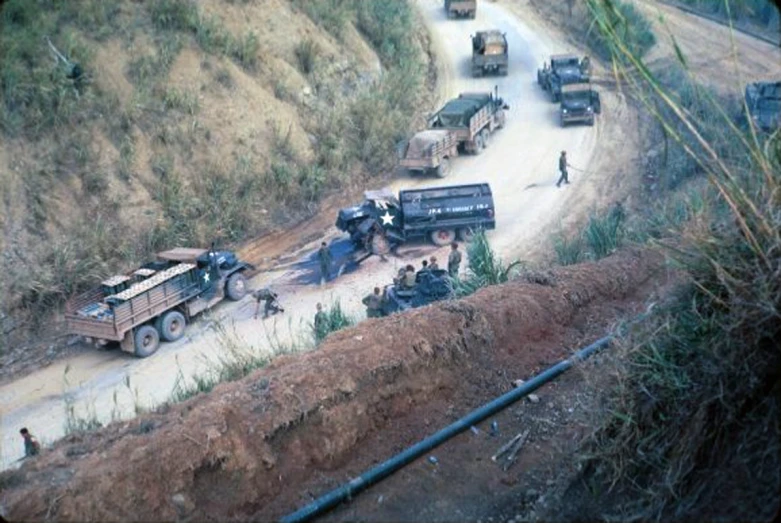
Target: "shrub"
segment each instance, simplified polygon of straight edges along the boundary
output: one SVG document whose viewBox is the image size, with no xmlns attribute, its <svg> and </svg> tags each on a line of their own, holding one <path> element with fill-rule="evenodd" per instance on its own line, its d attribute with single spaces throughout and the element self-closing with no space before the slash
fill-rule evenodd
<svg viewBox="0 0 781 523">
<path fill-rule="evenodd" d="M 588 37 L 588 43 L 600 57 L 606 60 L 616 58 L 623 59 L 623 55 L 614 48 L 615 40 L 601 29 L 609 26 L 612 35 L 619 39 L 628 51 L 639 57 L 643 56 L 656 42 L 656 38 L 652 30 L 651 24 L 633 4 L 619 0 L 612 0 L 601 6 L 593 6 L 593 2 L 589 2 L 591 16 L 595 19 Z"/>
<path fill-rule="evenodd" d="M 308 38 L 299 42 L 295 47 L 294 52 L 300 69 L 302 73 L 307 74 L 311 73 L 314 69 L 316 61 L 320 51 L 318 44 L 313 40 Z"/>
<path fill-rule="evenodd" d="M 324 311 L 326 319 L 317 329 L 314 323 L 310 325 L 316 345 L 320 343 L 331 333 L 346 328 L 355 324 L 356 322 L 354 318 L 343 311 L 341 307 L 340 302 L 336 299 L 330 306 L 324 307 Z"/>
<path fill-rule="evenodd" d="M 514 271 L 522 264 L 517 260 L 506 266 L 490 246 L 484 231 L 480 230 L 475 233 L 473 238 L 467 247 L 468 266 L 465 276 L 452 282 L 453 294 L 458 297 L 468 296 L 483 287 L 505 283 L 514 277 Z"/>
</svg>

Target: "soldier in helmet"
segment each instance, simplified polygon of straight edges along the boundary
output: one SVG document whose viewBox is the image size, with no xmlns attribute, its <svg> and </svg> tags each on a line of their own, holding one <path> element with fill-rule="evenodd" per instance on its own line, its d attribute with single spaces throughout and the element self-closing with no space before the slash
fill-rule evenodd
<svg viewBox="0 0 781 523">
<path fill-rule="evenodd" d="M 327 336 L 328 332 L 328 317 L 321 303 L 316 303 L 316 313 L 314 319 L 314 332 L 316 344 L 320 342 Z"/>
<path fill-rule="evenodd" d="M 560 177 L 556 185 L 558 187 L 560 187 L 561 183 L 569 184 L 567 167 L 571 166 L 568 163 L 566 155 L 566 151 L 562 151 L 559 160 L 559 165 Z"/>
<path fill-rule="evenodd" d="M 366 307 L 367 318 L 374 318 L 383 316 L 382 307 L 382 295 L 379 287 L 375 287 L 372 293 L 363 298 L 362 302 Z"/>
<path fill-rule="evenodd" d="M 321 283 L 326 282 L 330 279 L 331 273 L 331 269 L 333 258 L 330 250 L 326 243 L 327 242 L 322 242 L 320 247 L 318 251 L 318 258 L 320 267 L 321 275 Z"/>
<path fill-rule="evenodd" d="M 448 271 L 449 275 L 453 278 L 457 277 L 462 259 L 461 253 L 458 249 L 458 244 L 455 242 L 451 242 L 451 251 L 448 257 Z"/>
</svg>

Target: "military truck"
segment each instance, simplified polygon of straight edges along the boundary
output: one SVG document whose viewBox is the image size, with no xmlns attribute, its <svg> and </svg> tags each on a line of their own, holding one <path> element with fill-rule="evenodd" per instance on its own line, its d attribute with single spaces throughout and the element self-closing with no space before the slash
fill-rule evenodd
<svg viewBox="0 0 781 523">
<path fill-rule="evenodd" d="M 444 6 L 447 18 L 466 17 L 474 19 L 476 17 L 477 5 L 477 0 L 444 0 Z"/>
<path fill-rule="evenodd" d="M 766 132 L 772 132 L 779 128 L 781 120 L 781 82 L 759 82 L 746 85 L 745 99 L 753 125 L 760 130 Z"/>
<path fill-rule="evenodd" d="M 436 245 L 445 246 L 457 238 L 469 242 L 477 229 L 490 230 L 495 228 L 495 208 L 490 187 L 487 183 L 439 187 L 399 191 L 398 198 L 388 190 L 366 191 L 362 204 L 339 210 L 336 227 L 349 234 L 352 241 L 359 247 L 372 254 L 383 254 L 408 241 L 427 238 Z"/>
<path fill-rule="evenodd" d="M 116 275 L 105 280 L 97 287 L 66 302 L 65 313 L 67 331 L 71 334 L 83 336 L 86 341 L 100 346 L 116 340 L 123 351 L 144 359 L 158 350 L 161 339 L 172 342 L 182 338 L 187 323 L 196 315 L 226 298 L 236 301 L 241 300 L 247 293 L 246 273 L 254 268 L 251 264 L 240 261 L 233 252 L 191 248 L 179 248 L 159 253 L 156 259 L 127 274 Z"/>
<path fill-rule="evenodd" d="M 382 305 L 382 312 L 386 315 L 419 307 L 450 297 L 453 293 L 447 271 L 443 269 L 428 270 L 419 271 L 416 276 L 416 286 L 412 289 L 403 289 L 391 284 L 385 287 L 385 298 Z"/>
<path fill-rule="evenodd" d="M 537 74 L 537 82 L 544 90 L 549 92 L 551 97 L 551 102 L 560 102 L 561 86 L 574 83 L 586 82 L 590 80 L 590 60 L 587 56 L 582 59 L 572 54 L 560 54 L 558 55 L 552 55 L 550 59 L 550 67 L 546 61 L 542 69 L 538 69 Z"/>
<path fill-rule="evenodd" d="M 508 44 L 505 34 L 497 30 L 489 30 L 487 31 L 480 31 L 472 36 L 472 73 L 473 77 L 479 77 L 488 72 L 492 72 L 504 76 L 508 75 Z"/>
<path fill-rule="evenodd" d="M 461 93 L 458 98 L 449 101 L 436 113 L 428 119 L 428 129 L 418 133 L 400 148 L 400 166 L 412 172 L 431 173 L 443 178 L 450 174 L 450 160 L 462 152 L 478 154 L 488 145 L 490 134 L 505 125 L 505 110 L 510 109 L 498 95 L 498 90 L 493 93 Z"/>
<path fill-rule="evenodd" d="M 595 122 L 595 115 L 601 113 L 601 104 L 599 92 L 591 88 L 591 84 L 587 82 L 580 83 L 570 84 L 562 86 L 560 109 L 560 121 L 562 128 L 572 122 L 586 122 L 588 126 L 593 126 Z"/>
</svg>

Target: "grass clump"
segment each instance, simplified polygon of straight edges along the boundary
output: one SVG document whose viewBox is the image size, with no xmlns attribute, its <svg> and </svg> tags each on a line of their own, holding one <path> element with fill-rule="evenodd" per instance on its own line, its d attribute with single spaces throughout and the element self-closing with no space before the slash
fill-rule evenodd
<svg viewBox="0 0 781 523">
<path fill-rule="evenodd" d="M 354 325 L 356 322 L 355 318 L 347 314 L 342 308 L 338 299 L 325 308 L 324 306 L 325 321 L 316 327 L 314 321 L 310 326 L 316 345 L 319 345 L 329 334 Z"/>
<path fill-rule="evenodd" d="M 614 52 L 612 39 L 599 29 L 603 27 L 610 27 L 612 32 L 619 38 L 628 51 L 639 57 L 643 56 L 656 42 L 656 38 L 652 30 L 651 24 L 633 4 L 619 0 L 610 2 L 609 8 L 602 8 L 590 9 L 590 14 L 592 18 L 592 29 L 588 35 L 587 42 L 602 59 L 609 60 L 622 57 Z"/>
<path fill-rule="evenodd" d="M 314 69 L 320 50 L 318 44 L 313 40 L 309 38 L 299 41 L 294 50 L 300 71 L 305 74 L 311 73 Z"/>
<path fill-rule="evenodd" d="M 558 262 L 562 265 L 572 265 L 588 260 L 598 260 L 610 255 L 623 245 L 626 235 L 626 214 L 622 205 L 618 203 L 606 211 L 592 213 L 583 229 L 568 237 L 562 232 L 554 236 L 553 243 Z"/>
<path fill-rule="evenodd" d="M 467 247 L 467 255 L 468 263 L 466 273 L 463 277 L 452 281 L 453 295 L 457 297 L 461 297 L 469 295 L 484 287 L 508 282 L 515 276 L 515 272 L 523 264 L 518 260 L 506 265 L 491 247 L 483 230 L 478 230 L 474 235 L 472 240 Z"/>
<path fill-rule="evenodd" d="M 733 149 L 721 149 L 702 130 L 708 126 L 698 114 L 684 110 L 679 99 L 672 95 L 607 22 L 599 27 L 621 58 L 642 76 L 636 86 L 640 100 L 664 123 L 671 140 L 680 145 L 702 170 L 704 185 L 694 185 L 691 190 L 701 192 L 700 198 L 682 199 L 685 210 L 679 224 L 654 242 L 666 249 L 671 262 L 685 274 L 687 280 L 644 328 L 626 337 L 611 370 L 612 386 L 606 390 L 606 415 L 582 451 L 585 482 L 602 517 L 619 517 L 625 520 L 770 520 L 778 509 L 781 484 L 781 379 L 781 213 L 781 145 L 777 134 L 764 143 L 740 129 L 715 99 L 708 109 L 721 117 L 721 127 L 743 154 L 729 154 Z M 610 0 L 589 0 L 590 10 L 608 12 L 615 7 Z M 682 57 L 678 66 L 686 70 L 686 61 Z M 656 110 L 664 105 L 670 113 Z"/>
</svg>

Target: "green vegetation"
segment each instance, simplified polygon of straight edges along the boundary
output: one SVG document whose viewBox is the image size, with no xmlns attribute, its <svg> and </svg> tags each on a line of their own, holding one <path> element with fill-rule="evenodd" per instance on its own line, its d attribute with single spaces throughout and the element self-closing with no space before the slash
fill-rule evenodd
<svg viewBox="0 0 781 523">
<path fill-rule="evenodd" d="M 324 306 L 324 311 L 326 319 L 324 323 L 316 327 L 314 323 L 310 324 L 311 331 L 316 345 L 318 345 L 330 334 L 337 331 L 354 325 L 356 322 L 355 318 L 345 313 L 341 307 L 339 300 L 336 300 L 328 306 Z"/>
<path fill-rule="evenodd" d="M 601 58 L 608 60 L 613 59 L 623 60 L 623 55 L 613 52 L 614 41 L 605 35 L 601 28 L 609 27 L 611 32 L 621 39 L 623 45 L 630 52 L 637 56 L 641 57 L 657 42 L 650 23 L 633 4 L 619 0 L 611 2 L 611 8 L 606 10 L 596 9 L 589 9 L 592 19 L 591 30 L 588 35 L 587 42 Z"/>
<path fill-rule="evenodd" d="M 781 18 L 778 10 L 773 4 L 771 0 L 745 0 L 735 1 L 713 0 L 676 0 L 680 3 L 704 12 L 716 15 L 724 19 L 739 23 L 748 23 L 778 34 Z"/>
<path fill-rule="evenodd" d="M 583 450 L 585 479 L 601 516 L 648 520 L 734 519 L 743 520 L 771 519 L 778 508 L 779 474 L 781 459 L 781 383 L 779 379 L 781 335 L 781 216 L 778 212 L 781 190 L 781 145 L 777 134 L 764 143 L 739 128 L 718 100 L 702 97 L 704 112 L 689 111 L 653 71 L 649 70 L 609 22 L 617 6 L 609 0 L 588 0 L 601 31 L 615 52 L 640 76 L 636 95 L 663 125 L 669 141 L 690 156 L 706 184 L 688 182 L 677 189 L 687 192 L 669 207 L 671 218 L 663 228 L 654 222 L 649 238 L 667 251 L 670 259 L 689 279 L 643 328 L 626 337 L 608 375 L 613 377 L 606 399 L 606 418 Z M 719 147 L 719 132 L 731 137 L 730 148 Z M 677 66 L 686 74 L 687 64 L 682 57 Z"/>
<path fill-rule="evenodd" d="M 453 292 L 456 297 L 468 296 L 483 287 L 509 282 L 522 264 L 518 259 L 506 266 L 499 256 L 491 248 L 484 231 L 480 230 L 475 233 L 472 240 L 467 247 L 468 266 L 465 275 L 461 278 L 452 281 Z"/>
<path fill-rule="evenodd" d="M 576 233 L 571 237 L 567 237 L 564 233 L 560 233 L 554 237 L 554 247 L 558 261 L 562 265 L 571 265 L 587 260 L 597 260 L 608 256 L 614 252 L 623 244 L 626 234 L 625 226 L 626 216 L 624 209 L 619 203 L 612 208 L 606 211 L 594 213 L 590 216 L 588 221 L 583 230 Z"/>
</svg>

